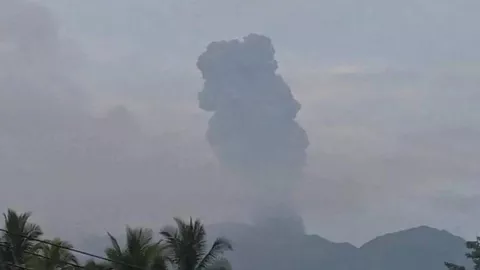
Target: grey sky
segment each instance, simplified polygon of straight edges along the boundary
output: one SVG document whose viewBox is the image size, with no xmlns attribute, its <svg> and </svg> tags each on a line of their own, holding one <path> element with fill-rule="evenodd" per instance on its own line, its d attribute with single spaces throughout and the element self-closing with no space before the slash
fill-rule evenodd
<svg viewBox="0 0 480 270">
<path fill-rule="evenodd" d="M 338 1 L 169 0 L 37 1 L 39 5 L 23 0 L 0 0 L 0 158 L 0 206 L 34 211 L 34 217 L 50 232 L 70 236 L 82 233 L 103 233 L 105 229 L 121 231 L 125 223 L 157 227 L 176 216 L 200 216 L 210 223 L 228 220 L 247 220 L 251 191 L 220 169 L 204 137 L 209 115 L 198 108 L 196 97 L 203 84 L 195 65 L 197 58 L 211 41 L 241 37 L 255 31 L 270 36 L 276 49 L 281 72 L 302 106 L 298 119 L 309 135 L 307 178 L 297 186 L 296 197 L 308 230 L 334 240 L 361 243 L 380 233 L 422 224 L 432 225 L 468 237 L 474 236 L 480 228 L 476 206 L 480 193 L 480 110 L 477 104 L 480 99 L 480 37 L 476 35 L 480 2 L 474 0 Z"/>
</svg>

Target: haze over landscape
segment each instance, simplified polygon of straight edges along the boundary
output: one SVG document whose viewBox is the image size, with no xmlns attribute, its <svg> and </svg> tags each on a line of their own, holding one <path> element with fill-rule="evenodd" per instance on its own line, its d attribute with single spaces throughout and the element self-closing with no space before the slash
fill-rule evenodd
<svg viewBox="0 0 480 270">
<path fill-rule="evenodd" d="M 382 234 L 424 225 L 435 227 L 469 239 L 475 237 L 479 231 L 480 173 L 480 89 L 480 36 L 474 34 L 479 23 L 480 2 L 467 0 L 342 1 L 164 0 L 46 1 L 0 0 L 0 206 L 33 212 L 47 235 L 59 235 L 79 244 L 88 236 L 103 234 L 105 230 L 121 233 L 126 224 L 156 228 L 170 222 L 172 217 L 199 217 L 219 232 L 228 231 L 221 224 L 235 222 L 241 232 L 245 227 L 236 223 L 255 223 L 253 210 L 284 197 L 308 234 L 315 234 L 335 242 L 348 242 L 358 246 Z M 240 97 L 241 109 L 252 114 L 244 119 L 275 124 L 260 127 L 262 137 L 247 147 L 249 156 L 222 140 L 222 128 L 231 122 L 232 103 L 202 104 L 201 95 L 233 81 L 245 86 L 237 89 L 272 89 L 259 106 L 243 107 L 251 99 Z M 256 66 L 256 84 L 233 75 L 223 82 L 216 72 L 229 72 L 217 66 L 235 63 L 247 57 L 224 61 L 207 47 L 211 42 L 241 40 L 253 33 L 262 45 L 245 48 L 226 47 L 223 57 L 244 51 L 252 58 L 245 60 L 247 68 Z M 234 146 L 253 136 L 244 125 L 237 128 Z M 214 65 L 202 68 L 200 58 L 210 52 Z M 272 162 L 273 172 L 255 167 L 266 162 Z M 263 60 L 278 63 L 278 69 L 260 65 Z M 268 191 L 281 185 L 286 188 L 278 193 Z M 281 145 L 288 146 L 271 155 Z"/>
</svg>

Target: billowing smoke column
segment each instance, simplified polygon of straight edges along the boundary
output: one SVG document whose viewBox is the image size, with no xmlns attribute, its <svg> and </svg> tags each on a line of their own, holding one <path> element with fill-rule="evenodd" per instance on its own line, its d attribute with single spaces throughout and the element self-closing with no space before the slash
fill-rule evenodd
<svg viewBox="0 0 480 270">
<path fill-rule="evenodd" d="M 294 183 L 302 177 L 302 169 L 306 160 L 306 149 L 309 144 L 306 131 L 294 120 L 301 106 L 294 98 L 289 87 L 280 75 L 276 74 L 277 63 L 274 57 L 275 52 L 270 39 L 261 35 L 251 34 L 240 40 L 213 42 L 199 58 L 197 64 L 204 78 L 204 87 L 198 96 L 200 109 L 214 113 L 210 120 L 206 137 L 222 165 L 243 179 L 250 180 L 255 190 L 259 191 L 258 198 L 262 206 L 261 215 L 264 220 L 266 212 L 276 219 L 293 214 L 291 199 Z"/>
</svg>

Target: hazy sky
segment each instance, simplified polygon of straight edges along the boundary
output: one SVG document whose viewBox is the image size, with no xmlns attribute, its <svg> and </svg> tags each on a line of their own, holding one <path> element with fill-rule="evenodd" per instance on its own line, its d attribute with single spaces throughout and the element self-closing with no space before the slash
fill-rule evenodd
<svg viewBox="0 0 480 270">
<path fill-rule="evenodd" d="M 68 236 L 122 230 L 125 224 L 159 227 L 175 216 L 199 216 L 209 223 L 231 220 L 248 221 L 253 187 L 237 182 L 220 168 L 204 137 L 210 115 L 198 108 L 197 94 L 202 88 L 201 76 L 195 65 L 198 57 L 211 41 L 239 38 L 253 32 L 271 37 L 282 74 L 302 107 L 298 119 L 310 138 L 305 179 L 296 186 L 295 198 L 309 231 L 334 240 L 361 243 L 379 234 L 422 224 L 438 227 L 466 237 L 474 237 L 480 229 L 480 208 L 480 130 L 480 36 L 475 34 L 479 23 L 480 2 L 476 0 L 414 0 L 394 1 L 374 0 L 300 1 L 246 0 L 116 0 L 50 1 L 0 0 L 0 202 L 0 207 L 34 211 L 34 217 L 48 232 Z"/>
</svg>

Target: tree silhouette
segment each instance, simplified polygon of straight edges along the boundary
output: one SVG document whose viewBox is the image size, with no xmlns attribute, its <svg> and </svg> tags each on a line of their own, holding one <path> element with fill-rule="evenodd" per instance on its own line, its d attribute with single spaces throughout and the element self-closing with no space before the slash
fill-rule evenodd
<svg viewBox="0 0 480 270">
<path fill-rule="evenodd" d="M 140 269 L 165 270 L 167 269 L 167 261 L 163 254 L 164 248 L 160 243 L 153 240 L 153 233 L 150 229 L 138 228 L 133 229 L 127 226 L 126 231 L 126 244 L 124 248 L 121 248 L 116 238 L 109 233 L 112 247 L 107 248 L 105 251 L 107 258 L 118 263 L 112 263 L 112 267 L 117 270 L 136 270 Z"/>
<path fill-rule="evenodd" d="M 221 257 L 226 250 L 232 250 L 232 245 L 226 238 L 217 238 L 208 250 L 207 247 L 206 231 L 203 225 L 198 219 L 194 221 L 190 218 L 189 223 L 175 217 L 176 227 L 167 227 L 160 232 L 164 239 L 168 248 L 170 260 L 176 265 L 178 270 L 192 270 L 219 269 L 219 260 L 225 261 L 225 259 Z"/>
<path fill-rule="evenodd" d="M 31 214 L 30 212 L 19 214 L 13 210 L 9 209 L 4 216 L 5 222 L 4 229 L 5 231 L 0 238 L 3 245 L 1 257 L 3 262 L 10 264 L 20 265 L 24 266 L 31 257 L 28 253 L 34 252 L 38 246 L 34 240 L 39 238 L 43 233 L 41 229 L 37 224 L 31 223 L 29 221 Z"/>
<path fill-rule="evenodd" d="M 34 269 L 43 270 L 71 269 L 75 269 L 74 265 L 78 265 L 78 261 L 74 254 L 67 249 L 74 247 L 68 242 L 62 241 L 59 237 L 52 240 L 47 242 L 54 244 L 52 245 L 45 243 L 41 243 L 37 245 L 36 252 L 38 256 L 34 256 L 31 261 L 34 261 L 30 264 Z"/>
</svg>

